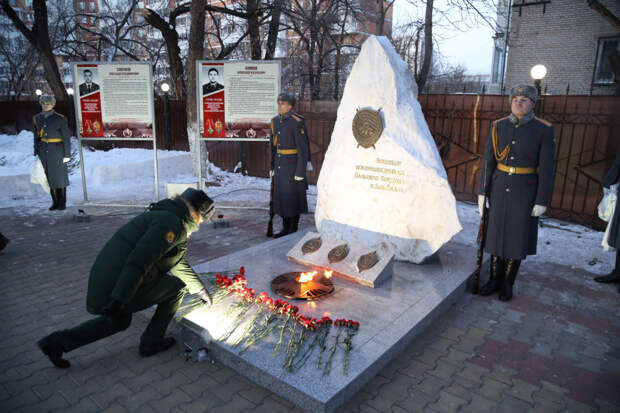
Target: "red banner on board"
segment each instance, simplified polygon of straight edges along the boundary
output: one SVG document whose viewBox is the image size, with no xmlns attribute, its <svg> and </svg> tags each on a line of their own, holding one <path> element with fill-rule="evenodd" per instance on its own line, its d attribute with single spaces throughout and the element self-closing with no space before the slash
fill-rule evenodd
<svg viewBox="0 0 620 413">
<path fill-rule="evenodd" d="M 81 135 L 84 137 L 104 137 L 102 120 L 101 103 L 100 92 L 97 91 L 86 96 L 80 97 L 80 102 L 82 125 L 80 125 L 81 129 Z"/>
<path fill-rule="evenodd" d="M 204 138 L 213 138 L 224 137 L 226 136 L 225 109 L 225 103 L 224 90 L 220 90 L 203 97 L 203 102 Z"/>
</svg>

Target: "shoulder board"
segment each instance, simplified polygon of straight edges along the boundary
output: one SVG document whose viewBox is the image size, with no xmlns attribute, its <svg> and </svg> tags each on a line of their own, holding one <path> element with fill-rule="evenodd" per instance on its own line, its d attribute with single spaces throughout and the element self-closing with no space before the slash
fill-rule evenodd
<svg viewBox="0 0 620 413">
<path fill-rule="evenodd" d="M 538 117 L 535 117 L 535 119 L 543 124 L 548 127 L 551 127 L 552 125 L 551 123 L 545 120 Z"/>
<path fill-rule="evenodd" d="M 290 116 L 297 122 L 302 122 L 300 121 L 304 118 L 300 118 L 298 115 L 294 114 Z"/>
<path fill-rule="evenodd" d="M 66 116 L 60 113 L 58 113 L 56 112 L 57 115 L 64 118 Z"/>
<path fill-rule="evenodd" d="M 294 115 L 302 119 L 303 120 L 304 118 L 305 117 L 300 114 L 295 112 L 295 113 Z"/>
<path fill-rule="evenodd" d="M 496 120 L 495 122 L 498 123 L 505 120 L 509 119 L 509 116 L 506 116 L 502 118 Z"/>
</svg>

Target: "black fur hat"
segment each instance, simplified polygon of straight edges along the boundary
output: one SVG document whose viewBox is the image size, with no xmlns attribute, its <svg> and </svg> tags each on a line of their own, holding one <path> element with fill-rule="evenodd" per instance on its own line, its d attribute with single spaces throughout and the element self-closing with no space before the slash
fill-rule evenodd
<svg viewBox="0 0 620 413">
<path fill-rule="evenodd" d="M 205 192 L 201 190 L 197 190 L 193 188 L 187 188 L 180 196 L 191 204 L 194 208 L 204 219 L 208 219 L 215 207 L 213 200 L 207 196 Z"/>
</svg>

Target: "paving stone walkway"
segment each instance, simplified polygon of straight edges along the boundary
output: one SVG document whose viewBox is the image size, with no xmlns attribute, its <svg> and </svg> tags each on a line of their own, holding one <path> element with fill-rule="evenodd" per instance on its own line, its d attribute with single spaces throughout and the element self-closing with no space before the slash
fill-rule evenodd
<svg viewBox="0 0 620 413">
<path fill-rule="evenodd" d="M 593 275 L 557 264 L 540 264 L 525 261 L 516 283 L 516 297 L 506 305 L 493 297 L 464 296 L 352 399 L 339 412 L 620 412 L 620 297 L 615 286 L 598 285 L 592 281 Z M 91 317 L 84 308 L 89 268 L 101 247 L 117 229 L 140 211 L 135 208 L 89 208 L 92 220 L 82 224 L 71 219 L 76 210 L 30 216 L 11 209 L 0 209 L 0 231 L 12 241 L 0 255 L 1 290 L 0 311 L 0 412 L 48 412 L 302 412 L 296 407 L 265 389 L 256 386 L 220 364 L 186 362 L 176 349 L 144 360 L 138 354 L 139 337 L 148 320 L 139 313 L 128 330 L 67 354 L 73 366 L 66 370 L 55 369 L 36 347 L 36 341 L 53 330 L 70 327 Z M 229 228 L 204 227 L 190 239 L 189 262 L 196 264 L 264 242 L 267 217 L 263 210 L 222 210 L 231 223 Z M 313 218 L 309 215 L 302 217 L 300 228 L 313 228 Z"/>
</svg>

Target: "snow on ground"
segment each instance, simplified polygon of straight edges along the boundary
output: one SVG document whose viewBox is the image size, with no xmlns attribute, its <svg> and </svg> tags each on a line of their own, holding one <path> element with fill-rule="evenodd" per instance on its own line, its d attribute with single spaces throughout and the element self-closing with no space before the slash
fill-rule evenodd
<svg viewBox="0 0 620 413">
<path fill-rule="evenodd" d="M 145 206 L 155 200 L 153 154 L 152 150 L 117 148 L 107 151 L 84 151 L 88 200 L 93 203 L 100 203 Z M 552 219 L 543 219 L 543 227 L 539 229 L 538 255 L 526 258 L 530 261 L 557 263 L 599 274 L 609 273 L 613 268 L 615 261 L 615 251 L 605 252 L 600 245 L 603 233 L 583 226 Z M 46 213 L 51 201 L 50 196 L 38 187 L 31 188 L 32 193 L 20 192 L 11 183 L 21 176 L 28 175 L 35 161 L 32 148 L 32 132 L 23 131 L 17 135 L 0 135 L 0 178 L 2 185 L 0 196 L 0 208 L 14 208 L 16 213 L 28 215 Z M 206 179 L 210 184 L 205 191 L 221 206 L 234 206 L 268 208 L 269 200 L 269 180 L 265 178 L 249 177 L 224 171 L 211 165 L 211 173 Z M 170 151 L 158 151 L 160 199 L 166 197 L 165 182 L 186 183 L 196 182 L 197 178 L 192 175 L 190 158 L 188 152 Z M 476 205 L 457 201 L 458 216 L 464 229 L 453 238 L 457 242 L 475 246 L 480 217 Z M 68 190 L 68 208 L 84 205 L 80 170 L 78 166 L 70 175 L 71 184 Z M 316 186 L 311 186 L 308 192 L 309 210 L 314 211 L 316 200 Z"/>
</svg>

